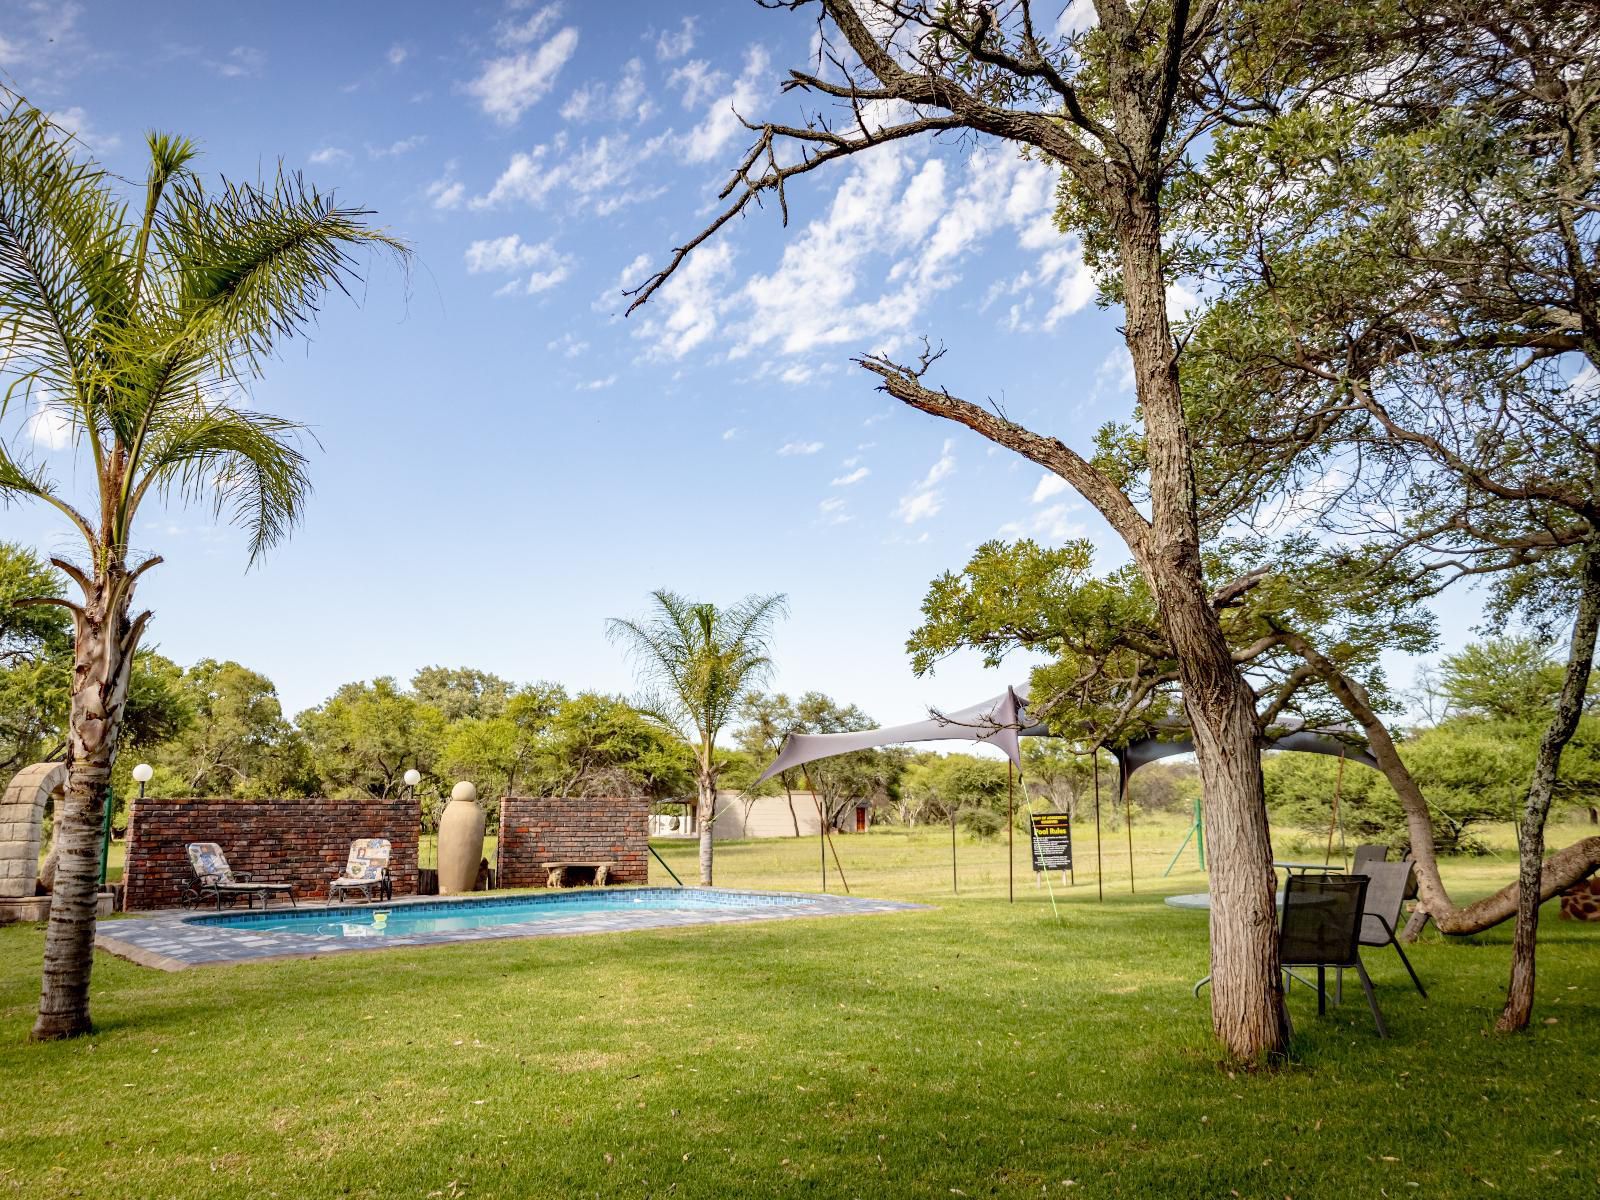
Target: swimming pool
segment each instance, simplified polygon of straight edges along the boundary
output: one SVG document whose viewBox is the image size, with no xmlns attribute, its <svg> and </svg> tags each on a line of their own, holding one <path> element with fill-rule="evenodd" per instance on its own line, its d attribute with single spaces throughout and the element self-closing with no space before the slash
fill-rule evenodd
<svg viewBox="0 0 1600 1200">
<path fill-rule="evenodd" d="M 347 908 L 333 907 L 307 907 L 246 913 L 226 913 L 189 918 L 189 924 L 249 930 L 253 933 L 285 933 L 336 938 L 405 938 L 423 934 L 486 929 L 606 913 L 695 912 L 766 906 L 795 906 L 808 902 L 806 897 L 789 895 L 658 888 L 634 888 L 613 890 L 428 901 Z"/>
<path fill-rule="evenodd" d="M 198 914 L 170 912 L 99 922 L 96 933 L 96 946 L 142 965 L 165 970 L 480 941 L 613 933 L 714 924 L 724 925 L 785 919 L 880 914 L 911 911 L 925 906 L 847 896 L 715 889 L 643 887 L 446 898 L 400 898 L 384 904 L 337 907 L 308 904 L 296 909 Z"/>
</svg>

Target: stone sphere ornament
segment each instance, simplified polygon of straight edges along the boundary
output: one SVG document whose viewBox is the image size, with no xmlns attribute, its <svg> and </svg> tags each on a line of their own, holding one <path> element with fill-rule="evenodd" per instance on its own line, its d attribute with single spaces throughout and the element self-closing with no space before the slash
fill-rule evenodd
<svg viewBox="0 0 1600 1200">
<path fill-rule="evenodd" d="M 477 789 L 473 783 L 466 781 L 461 781 L 454 785 L 451 794 L 452 801 L 458 801 L 470 803 L 476 803 L 479 797 Z"/>
</svg>

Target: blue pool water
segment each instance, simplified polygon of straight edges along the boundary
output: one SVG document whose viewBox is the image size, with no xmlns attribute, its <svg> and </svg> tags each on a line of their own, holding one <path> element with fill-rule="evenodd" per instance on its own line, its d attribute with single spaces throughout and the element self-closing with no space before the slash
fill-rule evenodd
<svg viewBox="0 0 1600 1200">
<path fill-rule="evenodd" d="M 602 913 L 705 910 L 796 905 L 806 902 L 803 897 L 737 892 L 710 892 L 697 889 L 633 888 L 616 890 L 437 901 L 342 908 L 313 906 L 267 912 L 218 914 L 190 918 L 188 924 L 219 926 L 254 933 L 285 933 L 346 938 L 376 939 L 489 928 Z"/>
</svg>

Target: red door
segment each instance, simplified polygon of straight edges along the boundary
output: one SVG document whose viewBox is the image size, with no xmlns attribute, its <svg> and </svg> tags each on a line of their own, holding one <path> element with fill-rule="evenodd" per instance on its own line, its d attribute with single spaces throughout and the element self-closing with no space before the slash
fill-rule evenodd
<svg viewBox="0 0 1600 1200">
<path fill-rule="evenodd" d="M 856 810 L 856 833 L 862 833 L 866 832 L 867 826 L 867 812 L 865 807 L 858 806 Z"/>
</svg>

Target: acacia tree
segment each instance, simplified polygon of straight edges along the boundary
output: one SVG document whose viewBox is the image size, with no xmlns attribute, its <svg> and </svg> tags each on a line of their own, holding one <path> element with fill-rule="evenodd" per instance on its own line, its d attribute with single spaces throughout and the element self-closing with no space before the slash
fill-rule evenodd
<svg viewBox="0 0 1600 1200">
<path fill-rule="evenodd" d="M 1339 432 L 1350 449 L 1340 465 L 1350 479 L 1335 532 L 1374 538 L 1442 579 L 1495 577 L 1494 616 L 1520 611 L 1544 626 L 1571 621 L 1563 683 L 1540 742 L 1519 822 L 1519 880 L 1464 908 L 1451 902 L 1433 861 L 1428 808 L 1367 697 L 1303 640 L 1289 639 L 1362 724 L 1407 810 L 1423 899 L 1419 911 L 1448 932 L 1470 932 L 1516 913 L 1512 977 L 1501 1029 L 1525 1028 L 1531 1013 L 1535 940 L 1540 902 L 1600 867 L 1600 839 L 1588 838 L 1545 859 L 1544 830 L 1564 748 L 1575 732 L 1590 677 L 1600 612 L 1600 389 L 1572 383 L 1580 368 L 1600 372 L 1600 59 L 1600 10 L 1579 0 L 1400 2 L 1356 15 L 1347 6 L 1262 5 L 1262 14 L 1282 21 L 1270 70 L 1281 93 L 1269 120 L 1219 139 L 1208 188 L 1192 195 L 1195 228 L 1221 293 L 1197 332 L 1197 357 L 1214 365 L 1203 407 L 1268 458 L 1306 430 Z"/>
<path fill-rule="evenodd" d="M 960 423 L 1062 477 L 1090 502 L 1122 538 L 1149 587 L 1160 629 L 1172 647 L 1207 797 L 1207 836 L 1213 850 L 1210 914 L 1213 1030 L 1233 1055 L 1246 1060 L 1277 1054 L 1286 1046 L 1287 1026 L 1278 974 L 1274 882 L 1257 738 L 1255 697 L 1233 659 L 1217 613 L 1246 585 L 1224 580 L 1214 591 L 1203 575 L 1193 439 L 1180 388 L 1181 349 L 1170 327 L 1165 296 L 1173 275 L 1164 259 L 1164 193 L 1190 169 L 1187 150 L 1232 117 L 1234 105 L 1221 89 L 1233 69 L 1225 32 L 1238 7 L 1212 0 L 1094 0 L 1095 27 L 1060 37 L 1041 35 L 1029 0 L 994 5 L 970 0 L 821 0 L 819 69 L 791 71 L 785 88 L 835 101 L 837 117 L 819 113 L 800 125 L 764 122 L 721 193 L 728 203 L 709 225 L 676 249 L 664 269 L 635 290 L 631 310 L 646 302 L 693 251 L 761 196 L 776 194 L 781 206 L 788 183 L 825 165 L 889 142 L 959 130 L 997 139 L 1058 167 L 1071 198 L 1073 225 L 1095 249 L 1110 299 L 1121 303 L 1141 422 L 1141 479 L 1150 515 L 1136 503 L 1132 482 L 1108 464 L 984 406 L 929 385 L 935 351 L 910 364 L 872 355 L 857 360 L 891 396 L 920 411 Z M 811 0 L 770 0 L 769 6 L 800 10 Z"/>
<path fill-rule="evenodd" d="M 54 508 L 83 541 L 85 560 L 51 559 L 79 588 L 81 600 L 46 595 L 26 602 L 65 607 L 74 619 L 74 640 L 66 783 L 57 841 L 60 856 L 46 936 L 42 991 L 34 1038 L 61 1038 L 88 1032 L 101 817 L 125 711 L 134 654 L 152 613 L 130 615 L 137 582 L 162 559 L 134 554 L 134 522 L 146 501 L 206 500 L 247 531 L 252 565 L 299 521 L 309 489 L 306 458 L 295 445 L 300 426 L 243 406 L 243 389 L 276 347 L 309 325 L 326 293 L 355 279 L 352 250 L 375 246 L 403 255 L 404 245 L 367 225 L 367 210 L 342 207 L 295 175 L 208 190 L 191 168 L 197 149 L 186 139 L 150 134 L 150 167 L 141 205 L 131 208 L 116 196 L 114 176 L 80 156 L 68 136 L 20 99 L 0 119 L 0 369 L 10 380 L 5 403 L 31 404 L 69 423 L 93 489 L 88 507 L 73 504 L 42 463 L 30 463 L 19 441 L 0 445 L 0 500 L 38 500 Z"/>
<path fill-rule="evenodd" d="M 734 718 L 748 697 L 763 684 L 772 667 L 768 652 L 774 623 L 787 612 L 784 595 L 750 596 L 727 608 L 691 600 L 662 588 L 651 594 L 655 605 L 649 616 L 638 619 L 612 619 L 607 622 L 607 637 L 625 648 L 648 692 L 639 707 L 690 737 L 695 762 L 701 886 L 713 883 L 713 841 L 717 778 L 722 766 L 716 751 L 716 739 Z"/>
</svg>

